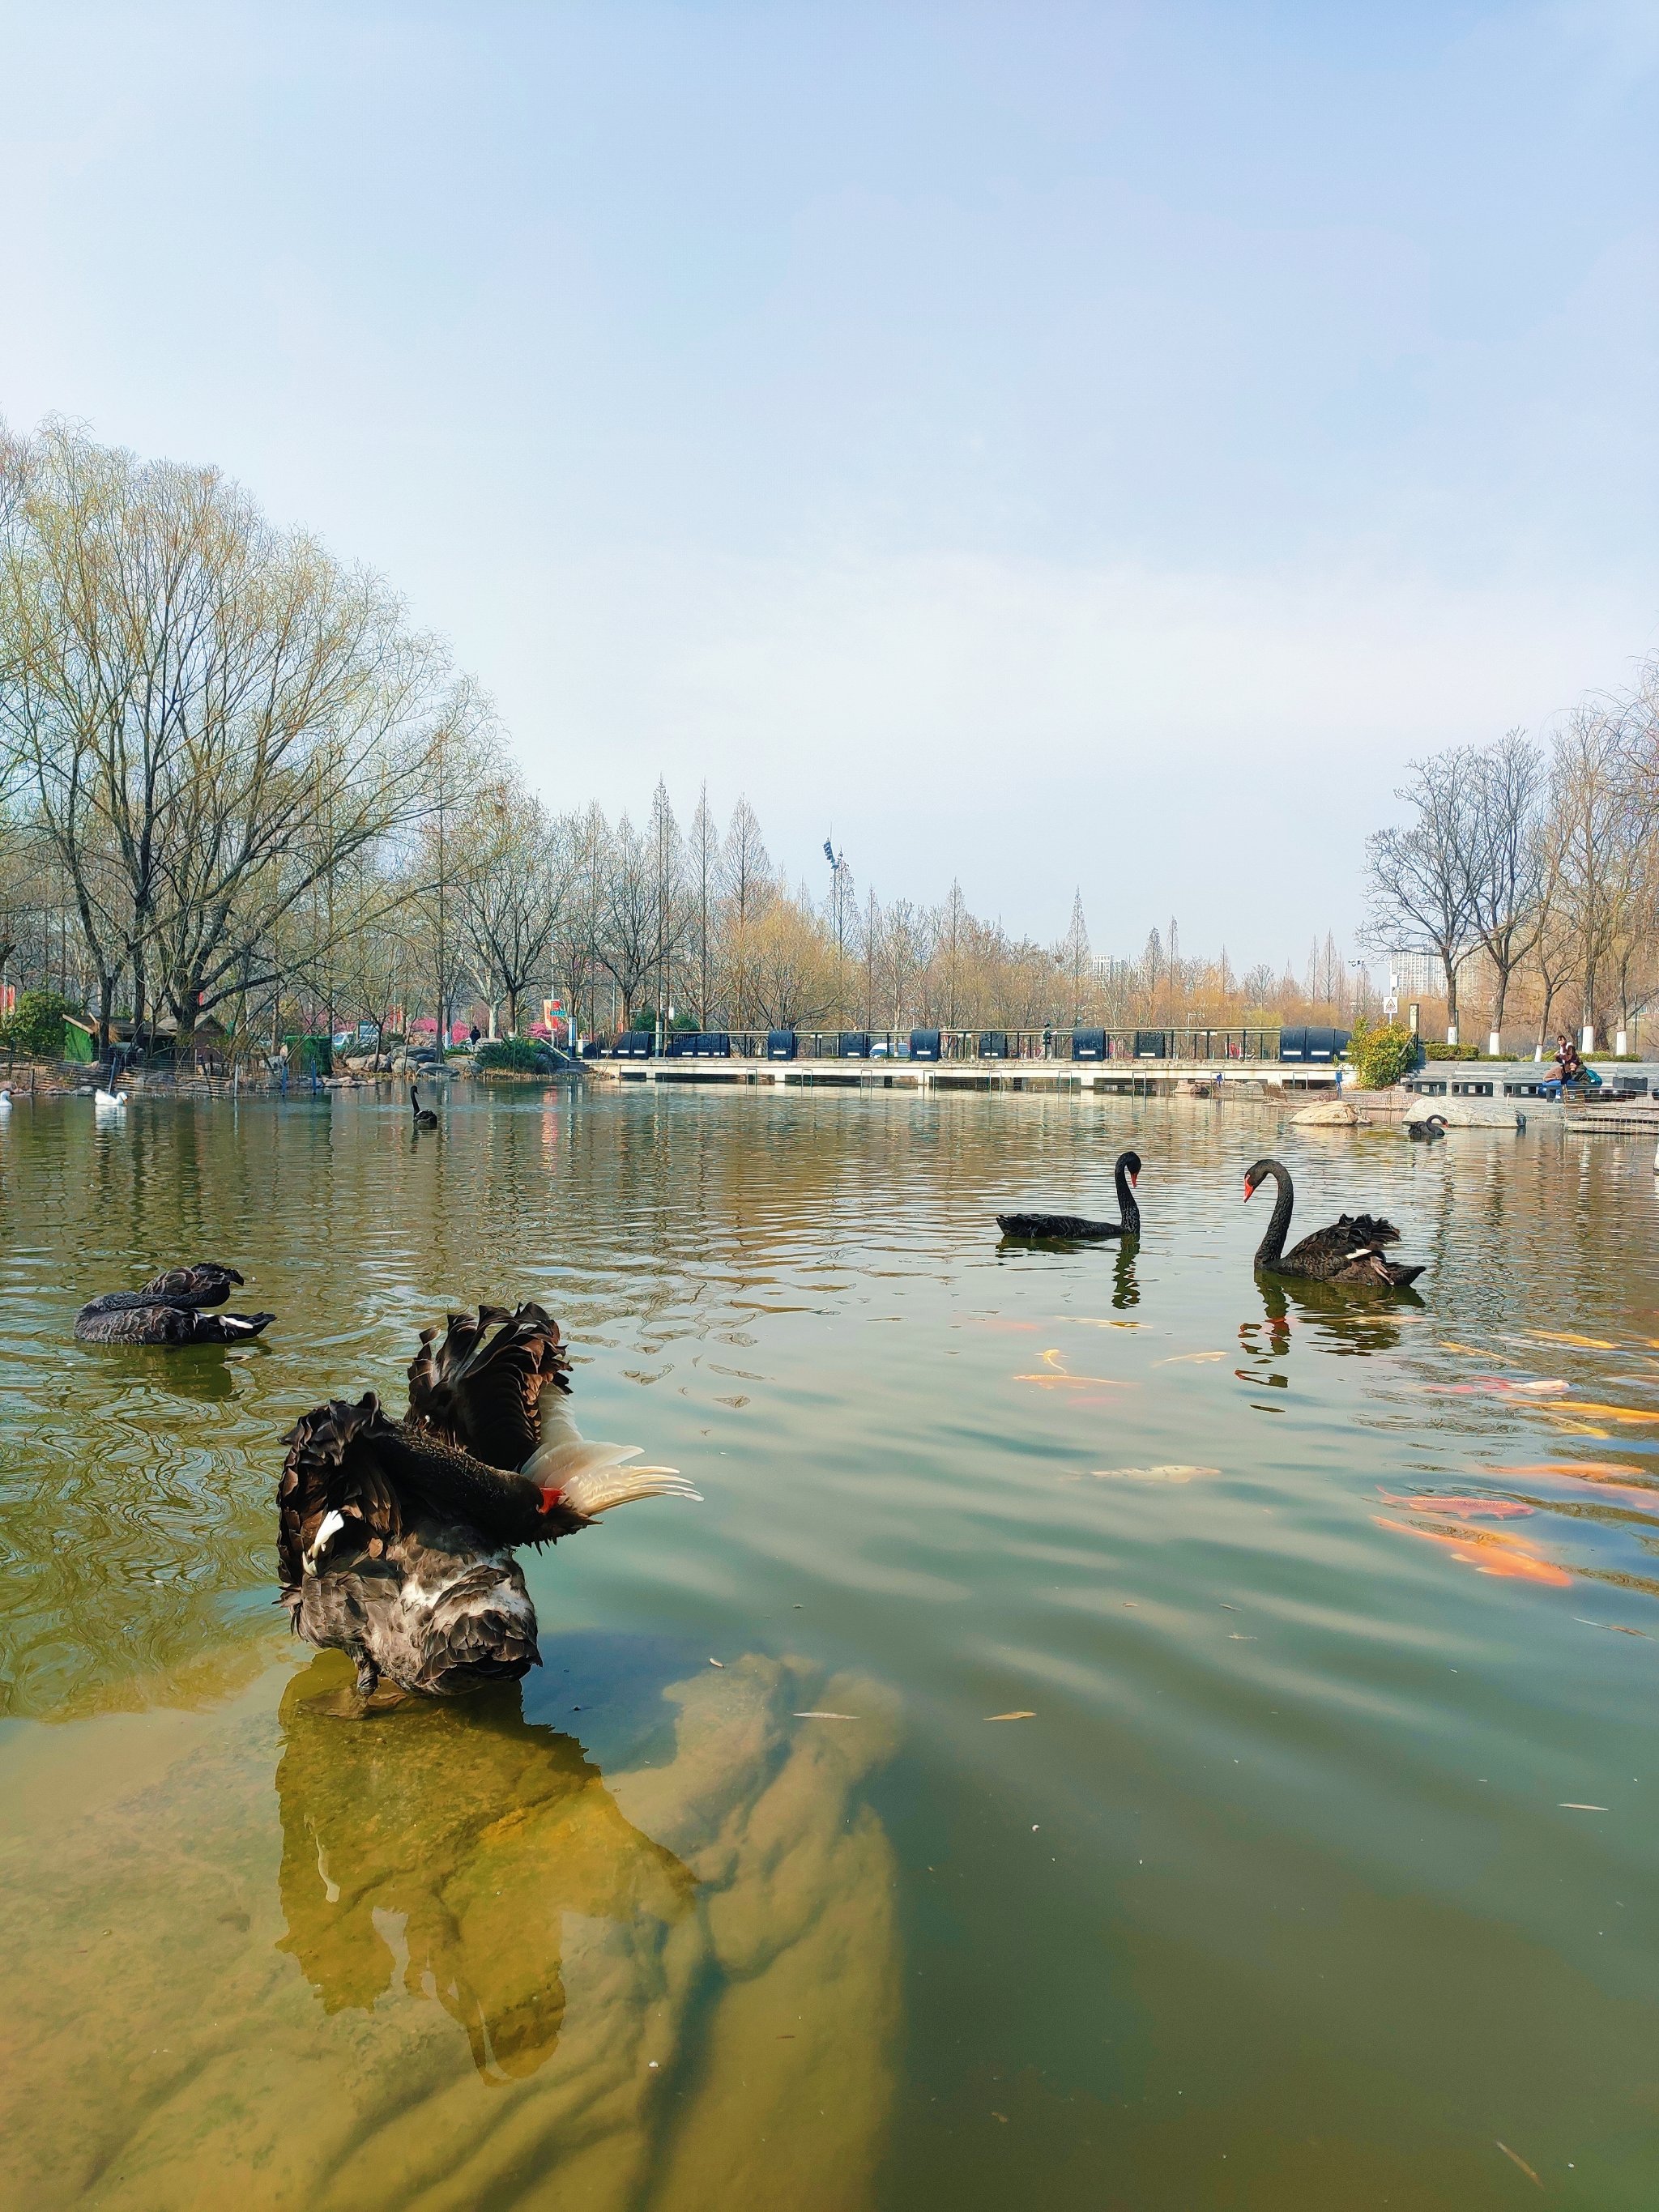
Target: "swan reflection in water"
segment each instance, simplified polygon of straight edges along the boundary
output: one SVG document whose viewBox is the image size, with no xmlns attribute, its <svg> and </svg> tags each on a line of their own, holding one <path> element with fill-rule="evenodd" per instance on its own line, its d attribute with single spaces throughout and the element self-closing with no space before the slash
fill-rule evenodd
<svg viewBox="0 0 1659 2212">
<path fill-rule="evenodd" d="M 134 1392 L 153 1393 L 156 1401 L 185 1400 L 203 1403 L 228 1402 L 237 1395 L 239 1373 L 253 1362 L 273 1356 L 265 1345 L 251 1342 L 231 1352 L 218 1344 L 181 1348 L 73 1346 L 88 1361 L 88 1376 L 96 1376 L 93 1386 L 109 1393 L 123 1383 Z"/>
<path fill-rule="evenodd" d="M 516 1681 L 455 1703 L 408 1698 L 363 1714 L 347 1690 L 349 1664 L 330 1653 L 294 1680 L 282 1701 L 284 1747 L 276 1775 L 283 1840 L 279 1885 L 287 1930 L 278 1947 L 292 1954 L 329 2012 L 373 2008 L 399 1977 L 408 1995 L 437 2001 L 465 2031 L 479 2075 L 495 2082 L 533 2075 L 557 2047 L 567 2003 L 561 1968 L 564 1917 L 672 1923 L 690 1909 L 697 1881 L 685 1864 L 627 1820 L 578 1741 L 524 1717 Z"/>
<path fill-rule="evenodd" d="M 1288 1377 L 1274 1364 L 1288 1359 L 1293 1336 L 1300 1330 L 1322 1350 L 1340 1357 L 1362 1357 L 1400 1349 L 1413 1310 L 1425 1310 L 1425 1300 L 1411 1288 L 1394 1291 L 1386 1300 L 1355 1293 L 1341 1286 L 1310 1280 L 1293 1281 L 1258 1273 L 1255 1284 L 1262 1302 L 1263 1319 L 1242 1322 L 1238 1330 L 1241 1350 L 1249 1366 L 1236 1370 L 1243 1380 L 1276 1389 L 1288 1389 Z"/>
<path fill-rule="evenodd" d="M 665 1639 L 592 1633 L 544 1638 L 544 1667 L 523 1682 L 451 1703 L 410 1699 L 357 1717 L 349 1661 L 323 1654 L 288 1686 L 282 1703 L 280 1948 L 310 1985 L 271 2056 L 265 2034 L 251 2037 L 246 2062 L 262 2083 L 236 2108 L 239 2154 L 247 2158 L 248 2102 L 273 2132 L 295 2203 L 415 2203 L 465 2172 L 471 2203 L 519 2201 L 525 2159 L 533 2157 L 549 2202 L 711 2212 L 722 2204 L 788 2203 L 793 2212 L 842 2212 L 872 2191 L 890 2102 L 899 2007 L 893 1849 L 862 1785 L 896 1743 L 894 1699 L 874 1680 L 754 1652 L 714 1668 Z M 605 1767 L 560 1727 L 566 1719 L 603 1749 Z M 302 2074 L 306 2129 L 289 2127 Z M 198 2094 L 220 2099 L 227 2085 L 216 2075 Z"/>
<path fill-rule="evenodd" d="M 1139 1238 L 1125 1239 L 1115 1248 L 1114 1285 L 1111 1302 L 1114 1308 L 1121 1310 L 1138 1305 L 1140 1301 L 1140 1292 L 1135 1270 L 1135 1261 L 1139 1249 Z"/>
<path fill-rule="evenodd" d="M 325 2212 L 537 2203 L 610 2212 L 720 2212 L 737 2204 L 837 2212 L 872 2201 L 889 2122 L 902 2018 L 896 1857 L 866 1784 L 897 1744 L 896 1700 L 880 1683 L 793 1656 L 729 1653 L 719 1669 L 678 1638 L 590 1631 L 543 1638 L 544 1666 L 520 1686 L 445 1703 L 409 1700 L 356 1717 L 350 1662 L 323 1654 L 284 1681 L 278 1712 L 238 1699 L 203 1721 L 158 1788 L 118 1789 L 106 1812 L 62 1827 L 53 1878 L 0 1918 L 29 1969 L 15 1991 L 0 2150 L 0 2203 L 64 2203 L 66 2157 L 88 2191 L 125 2163 L 124 2206 L 303 2205 Z M 281 1853 L 266 1857 L 274 1769 Z M 280 1717 L 276 1762 L 266 1726 Z"/>
</svg>

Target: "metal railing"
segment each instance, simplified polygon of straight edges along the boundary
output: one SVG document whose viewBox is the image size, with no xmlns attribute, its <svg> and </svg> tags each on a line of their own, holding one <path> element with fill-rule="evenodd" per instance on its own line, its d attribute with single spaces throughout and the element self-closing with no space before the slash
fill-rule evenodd
<svg viewBox="0 0 1659 2212">
<path fill-rule="evenodd" d="M 590 1057 L 685 1061 L 741 1060 L 954 1063 L 1063 1062 L 1085 1067 L 1105 1064 L 1144 1066 L 1155 1061 L 1273 1061 L 1279 1058 L 1279 1029 L 1207 1028 L 1009 1031 L 957 1030 L 671 1031 L 659 1037 L 647 1030 L 627 1032 L 606 1045 L 585 1048 Z"/>
</svg>

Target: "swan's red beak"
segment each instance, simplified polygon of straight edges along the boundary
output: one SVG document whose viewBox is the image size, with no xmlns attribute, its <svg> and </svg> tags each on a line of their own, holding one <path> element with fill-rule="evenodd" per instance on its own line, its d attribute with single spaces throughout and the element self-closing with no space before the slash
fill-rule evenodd
<svg viewBox="0 0 1659 2212">
<path fill-rule="evenodd" d="M 543 1515 L 549 1514 L 562 1502 L 562 1489 L 557 1486 L 544 1486 L 541 1491 L 541 1504 L 539 1510 Z"/>
<path fill-rule="evenodd" d="M 1255 1186 L 1252 1181 L 1247 1176 L 1244 1182 L 1243 1198 L 1244 1202 L 1248 1202 L 1253 1195 Z"/>
<path fill-rule="evenodd" d="M 1138 1171 L 1128 1176 L 1132 1187 L 1138 1187 Z"/>
</svg>

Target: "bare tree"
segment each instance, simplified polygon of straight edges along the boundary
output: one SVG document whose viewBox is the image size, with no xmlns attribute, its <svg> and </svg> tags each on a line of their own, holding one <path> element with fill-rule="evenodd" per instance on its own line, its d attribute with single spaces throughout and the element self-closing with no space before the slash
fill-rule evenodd
<svg viewBox="0 0 1659 2212">
<path fill-rule="evenodd" d="M 1410 764 L 1411 778 L 1395 795 L 1412 806 L 1414 820 L 1376 833 L 1366 842 L 1370 912 L 1367 934 L 1378 948 L 1430 952 L 1440 961 L 1445 981 L 1449 1042 L 1457 1042 L 1459 969 L 1468 951 L 1476 902 L 1475 866 L 1480 848 L 1479 793 L 1473 748 L 1462 747 Z"/>
<path fill-rule="evenodd" d="M 422 995 L 435 1014 L 439 1052 L 447 1046 L 472 968 L 466 922 L 466 886 L 477 854 L 466 821 L 477 792 L 500 775 L 499 738 L 487 702 L 469 686 L 457 689 L 428 747 L 416 829 L 408 865 L 415 904 L 410 928 Z"/>
<path fill-rule="evenodd" d="M 929 965 L 931 1007 L 946 1028 L 960 1027 L 970 947 L 970 919 L 959 882 L 953 880 L 945 900 L 931 918 L 932 955 Z"/>
<path fill-rule="evenodd" d="M 673 978 L 692 932 L 694 917 L 685 880 L 684 841 L 664 780 L 659 778 L 653 794 L 649 831 L 657 938 L 653 969 L 659 1026 L 665 1027 L 673 1006 Z"/>
<path fill-rule="evenodd" d="M 624 813 L 611 836 L 606 857 L 602 921 L 596 948 L 599 962 L 617 983 L 623 1028 L 633 1026 L 636 1008 L 657 969 L 662 935 L 659 905 L 655 857 L 647 841 L 639 836 Z"/>
<path fill-rule="evenodd" d="M 477 979 L 491 1012 L 504 1000 L 508 1034 L 519 1033 L 520 995 L 530 983 L 548 973 L 551 938 L 564 885 L 555 869 L 555 833 L 545 811 L 514 775 L 495 780 L 477 793 L 460 820 L 460 833 L 470 851 L 459 887 L 462 921 Z"/>
<path fill-rule="evenodd" d="M 909 1015 L 921 1011 L 916 994 L 931 959 L 933 949 L 929 917 L 908 900 L 891 902 L 885 914 L 885 952 L 889 995 L 892 1010 L 890 1025 L 896 1028 L 908 1025 Z"/>
<path fill-rule="evenodd" d="M 603 931 L 611 831 L 602 811 L 595 804 L 580 815 L 564 818 L 557 830 L 560 891 L 551 928 L 551 974 L 576 1027 L 577 1035 L 594 1033 L 601 1024 L 597 1000 L 601 969 L 599 949 Z"/>
<path fill-rule="evenodd" d="M 710 1027 L 713 994 L 714 908 L 718 896 L 720 855 L 720 835 L 708 804 L 706 781 L 701 787 L 688 838 L 687 870 L 692 922 L 691 961 L 696 995 L 697 1023 L 702 1030 Z"/>
<path fill-rule="evenodd" d="M 1055 951 L 1055 963 L 1064 985 L 1071 1025 L 1075 1026 L 1083 1018 L 1092 973 L 1091 946 L 1079 887 L 1075 892 L 1068 931 Z"/>
<path fill-rule="evenodd" d="M 246 496 L 211 471 L 137 462 L 58 425 L 37 441 L 29 479 L 0 539 L 0 727 L 71 885 L 81 932 L 100 981 L 100 1025 L 106 1036 L 114 977 L 124 965 L 132 978 L 135 1022 L 143 1026 L 152 983 L 171 1002 L 183 1039 L 200 1012 L 246 989 L 251 951 L 270 935 L 273 916 L 410 813 L 443 704 L 445 659 L 435 645 L 409 632 L 399 605 L 374 576 L 342 570 L 310 539 L 271 530 Z"/>
<path fill-rule="evenodd" d="M 769 1028 L 796 1029 L 823 1019 L 834 1003 L 837 986 L 834 942 L 808 899 L 779 892 L 757 914 L 749 928 L 749 972 L 753 1006 L 759 1022 Z"/>
<path fill-rule="evenodd" d="M 739 932 L 745 927 L 756 906 L 769 902 L 773 891 L 772 869 L 757 820 L 746 798 L 740 797 L 734 807 L 721 852 L 721 880 L 723 890 L 731 905 L 733 922 Z"/>
<path fill-rule="evenodd" d="M 1499 1051 L 1508 998 L 1514 976 L 1535 945 L 1544 921 L 1545 841 L 1539 816 L 1547 780 L 1541 753 L 1516 729 L 1473 756 L 1474 846 L 1470 921 L 1492 969 L 1494 981 L 1489 1046 L 1493 1054 Z"/>
<path fill-rule="evenodd" d="M 1559 739 L 1551 783 L 1551 832 L 1556 850 L 1556 906 L 1577 946 L 1582 1026 L 1587 1048 L 1593 1044 L 1599 1023 L 1598 993 L 1607 963 L 1638 894 L 1645 852 L 1653 829 L 1653 792 L 1638 769 L 1620 715 L 1605 702 L 1590 702 L 1575 711 Z"/>
</svg>

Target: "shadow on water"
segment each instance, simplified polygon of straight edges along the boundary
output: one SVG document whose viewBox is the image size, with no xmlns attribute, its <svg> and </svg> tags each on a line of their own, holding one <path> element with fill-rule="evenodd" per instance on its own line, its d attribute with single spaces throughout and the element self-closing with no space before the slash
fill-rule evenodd
<svg viewBox="0 0 1659 2212">
<path fill-rule="evenodd" d="M 561 1971 L 564 1915 L 627 1922 L 647 1914 L 666 1926 L 688 1911 L 697 1884 L 688 1867 L 627 1821 L 576 1739 L 524 1719 L 517 1683 L 455 1704 L 407 1699 L 383 1710 L 357 1711 L 344 1662 L 331 1653 L 294 1679 L 282 1701 L 283 1747 L 276 1778 L 283 1834 L 279 1887 L 286 1930 L 277 1947 L 295 1957 L 328 2012 L 372 2008 L 399 1974 L 408 1995 L 434 1999 L 466 2032 L 477 2070 L 489 2081 L 529 2076 L 553 2054 L 562 2027 L 567 1998 Z"/>
</svg>

